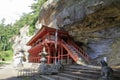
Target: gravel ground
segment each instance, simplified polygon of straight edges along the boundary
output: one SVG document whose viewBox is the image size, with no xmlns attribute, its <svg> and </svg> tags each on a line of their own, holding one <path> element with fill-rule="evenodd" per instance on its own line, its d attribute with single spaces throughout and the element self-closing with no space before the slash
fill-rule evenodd
<svg viewBox="0 0 120 80">
<path fill-rule="evenodd" d="M 35 77 L 36 79 L 36 76 L 28 77 L 18 77 L 17 74 L 17 70 L 14 68 L 12 63 L 8 64 L 2 65 L 0 65 L 0 80 L 32 80 L 36 80 Z M 38 80 L 42 80 L 42 79 L 38 77 L 37 79 Z M 39 78 L 40 79 L 38 79 L 38 78 Z"/>
<path fill-rule="evenodd" d="M 1 66 L 0 67 L 0 80 L 18 80 L 16 79 L 17 75 L 16 73 L 17 73 L 13 67 L 13 65 L 11 64 L 5 64 Z"/>
</svg>

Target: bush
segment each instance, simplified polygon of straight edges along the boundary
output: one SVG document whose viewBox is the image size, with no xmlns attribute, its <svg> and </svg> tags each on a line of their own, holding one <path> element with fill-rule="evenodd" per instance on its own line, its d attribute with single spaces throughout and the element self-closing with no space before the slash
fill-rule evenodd
<svg viewBox="0 0 120 80">
<path fill-rule="evenodd" d="M 13 52 L 11 51 L 1 51 L 0 54 L 0 58 L 6 60 L 12 60 L 13 56 Z"/>
</svg>

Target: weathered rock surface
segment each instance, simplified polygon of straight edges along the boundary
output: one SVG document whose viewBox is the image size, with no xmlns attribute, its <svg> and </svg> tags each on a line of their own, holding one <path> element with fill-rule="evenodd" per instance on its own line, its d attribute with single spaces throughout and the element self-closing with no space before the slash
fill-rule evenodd
<svg viewBox="0 0 120 80">
<path fill-rule="evenodd" d="M 119 51 L 120 43 L 120 0 L 48 0 L 41 9 L 40 12 L 39 19 L 39 23 L 41 23 L 47 25 L 51 27 L 54 27 L 68 31 L 72 38 L 82 46 L 91 57 L 92 58 L 98 60 L 102 58 L 105 56 L 107 57 L 109 65 L 119 65 L 120 63 L 120 49 Z"/>
<path fill-rule="evenodd" d="M 28 57 L 29 53 L 28 55 L 28 49 L 30 49 L 30 46 L 25 45 L 27 44 L 27 43 L 31 38 L 31 36 L 29 36 L 29 26 L 24 26 L 24 27 L 20 29 L 20 34 L 16 36 L 13 37 L 13 41 L 14 43 L 12 47 L 14 52 L 14 57 L 17 53 L 18 55 L 20 51 L 23 51 L 22 54 L 25 55 L 25 56 L 28 61 Z"/>
</svg>

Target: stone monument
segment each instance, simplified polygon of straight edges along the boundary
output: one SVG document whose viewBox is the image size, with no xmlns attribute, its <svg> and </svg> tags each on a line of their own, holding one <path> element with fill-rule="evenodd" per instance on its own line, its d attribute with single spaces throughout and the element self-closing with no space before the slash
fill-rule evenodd
<svg viewBox="0 0 120 80">
<path fill-rule="evenodd" d="M 40 54 L 41 57 L 40 62 L 41 62 L 39 67 L 38 70 L 39 74 L 46 75 L 47 74 L 48 75 L 53 74 L 57 74 L 57 73 L 62 71 L 63 70 L 63 66 L 60 62 L 51 64 L 47 64 L 46 62 L 46 60 L 47 62 L 46 57 L 48 54 L 45 50 L 45 47 L 44 47 L 42 52 Z"/>
<path fill-rule="evenodd" d="M 103 60 L 101 60 L 100 64 L 101 62 L 101 76 L 100 80 L 113 80 L 113 72 L 112 68 L 108 66 L 107 62 Z"/>
</svg>

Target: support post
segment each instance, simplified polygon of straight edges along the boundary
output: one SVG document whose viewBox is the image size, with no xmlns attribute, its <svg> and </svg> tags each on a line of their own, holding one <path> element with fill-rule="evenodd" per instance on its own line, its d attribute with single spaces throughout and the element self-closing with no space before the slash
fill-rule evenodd
<svg viewBox="0 0 120 80">
<path fill-rule="evenodd" d="M 48 47 L 48 64 L 52 63 L 51 62 L 50 57 L 51 59 L 50 52 L 50 47 Z"/>
<path fill-rule="evenodd" d="M 63 47 L 61 45 L 61 63 L 62 65 L 63 55 Z"/>
<path fill-rule="evenodd" d="M 67 54 L 67 64 L 69 64 L 69 54 Z"/>
<path fill-rule="evenodd" d="M 60 47 L 58 47 L 58 60 L 60 60 Z"/>
</svg>

